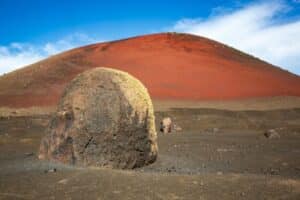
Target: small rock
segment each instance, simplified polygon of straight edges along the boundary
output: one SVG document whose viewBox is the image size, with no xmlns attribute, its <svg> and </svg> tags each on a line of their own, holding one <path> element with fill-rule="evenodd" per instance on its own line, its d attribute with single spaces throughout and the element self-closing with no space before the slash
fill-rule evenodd
<svg viewBox="0 0 300 200">
<path fill-rule="evenodd" d="M 215 133 L 219 132 L 219 128 L 214 128 L 213 127 L 212 132 Z"/>
<path fill-rule="evenodd" d="M 169 168 L 167 168 L 167 172 L 171 173 L 172 172 L 176 172 L 176 170 L 174 166 L 173 166 Z"/>
<path fill-rule="evenodd" d="M 204 186 L 204 184 L 201 180 L 200 185 L 200 186 Z"/>
<path fill-rule="evenodd" d="M 63 179 L 57 182 L 60 184 L 66 184 L 68 181 L 68 179 Z"/>
<path fill-rule="evenodd" d="M 217 152 L 227 152 L 234 151 L 232 149 L 220 148 L 219 149 L 218 147 Z"/>
<path fill-rule="evenodd" d="M 50 169 L 43 171 L 46 173 L 53 173 L 57 172 L 57 169 L 55 168 Z"/>
<path fill-rule="evenodd" d="M 177 133 L 178 132 L 182 131 L 182 128 L 178 125 L 174 124 L 174 129 Z"/>
<path fill-rule="evenodd" d="M 172 121 L 170 117 L 166 117 L 165 119 L 164 117 L 160 123 L 160 131 L 166 134 L 169 133 L 171 133 L 172 129 Z"/>
<path fill-rule="evenodd" d="M 26 158 L 27 157 L 30 157 L 34 155 L 34 153 L 32 152 L 27 152 L 29 153 L 25 153 Z"/>
<path fill-rule="evenodd" d="M 218 170 L 217 175 L 223 175 L 223 172 L 219 171 Z"/>
<path fill-rule="evenodd" d="M 273 175 L 278 175 L 279 173 L 279 169 L 275 169 L 271 168 L 270 170 L 270 174 Z"/>
<path fill-rule="evenodd" d="M 279 133 L 274 129 L 269 129 L 271 130 L 267 130 L 264 134 L 265 137 L 269 139 L 279 139 L 280 137 Z"/>
</svg>

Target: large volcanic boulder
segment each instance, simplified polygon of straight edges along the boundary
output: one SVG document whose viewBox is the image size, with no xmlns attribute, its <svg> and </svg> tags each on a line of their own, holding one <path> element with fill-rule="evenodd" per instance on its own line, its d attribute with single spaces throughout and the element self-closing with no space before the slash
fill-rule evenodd
<svg viewBox="0 0 300 200">
<path fill-rule="evenodd" d="M 58 106 L 57 112 L 53 117 L 46 131 L 46 135 L 42 140 L 40 147 L 39 156 L 40 159 L 47 159 L 80 166 L 106 166 L 116 168 L 132 168 L 144 166 L 155 161 L 157 156 L 157 137 L 155 129 L 153 108 L 151 100 L 146 89 L 142 83 L 127 73 L 106 68 L 96 68 L 78 75 L 66 88 Z"/>
</svg>

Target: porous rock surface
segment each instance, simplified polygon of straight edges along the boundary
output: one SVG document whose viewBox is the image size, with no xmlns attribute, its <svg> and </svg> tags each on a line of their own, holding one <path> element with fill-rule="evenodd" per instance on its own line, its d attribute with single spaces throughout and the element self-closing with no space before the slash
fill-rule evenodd
<svg viewBox="0 0 300 200">
<path fill-rule="evenodd" d="M 66 88 L 63 95 L 60 100 L 57 111 L 50 122 L 40 146 L 39 155 L 39 159 L 47 159 L 69 164 L 81 166 L 105 166 L 115 168 L 134 168 L 146 165 L 155 161 L 158 153 L 157 142 L 154 120 L 153 106 L 147 90 L 142 83 L 127 73 L 107 68 L 97 68 L 87 71 L 77 76 Z"/>
</svg>

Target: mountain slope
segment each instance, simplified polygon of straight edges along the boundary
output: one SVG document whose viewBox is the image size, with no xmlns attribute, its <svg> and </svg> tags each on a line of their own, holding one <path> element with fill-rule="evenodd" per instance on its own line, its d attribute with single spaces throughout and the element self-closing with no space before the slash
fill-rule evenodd
<svg viewBox="0 0 300 200">
<path fill-rule="evenodd" d="M 210 100 L 223 100 L 271 96 L 300 96 L 300 77 L 222 44 L 205 38 L 186 34 L 162 33 L 143 36 L 110 42 L 95 44 L 71 50 L 57 55 L 0 77 L 0 106 L 18 107 L 41 106 L 47 106 L 56 104 L 66 84 L 79 73 L 91 68 L 101 66 L 110 67 L 126 71 L 138 78 L 145 84 L 153 98 L 158 99 Z"/>
</svg>

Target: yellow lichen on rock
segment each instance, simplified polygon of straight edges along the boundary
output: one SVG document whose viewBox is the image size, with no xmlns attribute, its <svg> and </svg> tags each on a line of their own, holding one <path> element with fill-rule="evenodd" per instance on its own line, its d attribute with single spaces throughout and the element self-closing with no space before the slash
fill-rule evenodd
<svg viewBox="0 0 300 200">
<path fill-rule="evenodd" d="M 127 73 L 117 70 L 106 68 L 95 68 L 79 75 L 67 86 L 61 99 L 56 113 L 47 128 L 46 135 L 41 144 L 39 156 L 42 159 L 48 159 L 83 166 L 108 166 L 118 168 L 132 168 L 139 167 L 154 162 L 157 156 L 157 138 L 155 129 L 153 105 L 147 90 L 140 81 Z"/>
</svg>

